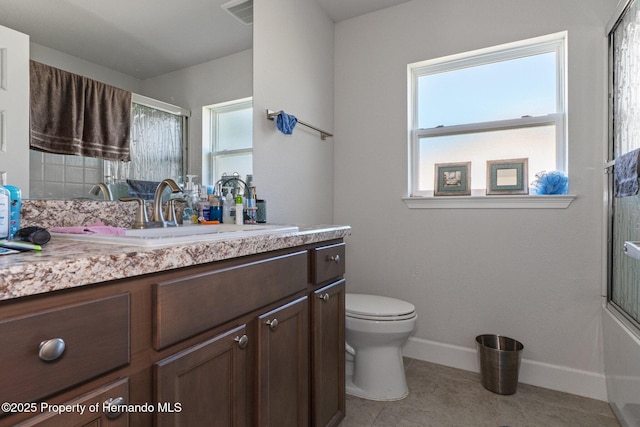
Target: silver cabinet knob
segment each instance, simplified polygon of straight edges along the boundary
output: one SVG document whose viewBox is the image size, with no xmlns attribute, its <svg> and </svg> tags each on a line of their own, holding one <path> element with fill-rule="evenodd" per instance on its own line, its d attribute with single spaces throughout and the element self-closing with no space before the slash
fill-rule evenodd
<svg viewBox="0 0 640 427">
<path fill-rule="evenodd" d="M 110 398 L 103 403 L 103 407 L 109 407 L 105 412 L 106 417 L 111 420 L 118 418 L 122 413 L 119 409 L 119 407 L 125 405 L 125 399 L 122 397 L 114 398 Z"/>
<path fill-rule="evenodd" d="M 233 339 L 238 343 L 238 347 L 241 349 L 243 349 L 247 347 L 248 343 L 248 339 L 247 335 L 243 335 L 242 337 L 238 336 L 237 336 Z"/>
<path fill-rule="evenodd" d="M 39 346 L 39 358 L 44 361 L 53 361 L 57 359 L 62 355 L 65 350 L 65 343 L 63 339 L 59 338 L 56 338 L 47 340 L 41 342 Z"/>
<path fill-rule="evenodd" d="M 328 302 L 330 297 L 331 296 L 327 293 L 323 294 L 319 294 L 318 297 L 320 299 L 324 302 Z"/>
<path fill-rule="evenodd" d="M 336 264 L 340 262 L 340 255 L 334 255 L 330 256 L 327 256 L 327 261 L 332 261 L 336 263 Z"/>
<path fill-rule="evenodd" d="M 267 320 L 265 323 L 270 326 L 269 327 L 272 331 L 277 329 L 278 325 L 278 320 L 276 319 L 272 319 L 274 320 Z"/>
</svg>

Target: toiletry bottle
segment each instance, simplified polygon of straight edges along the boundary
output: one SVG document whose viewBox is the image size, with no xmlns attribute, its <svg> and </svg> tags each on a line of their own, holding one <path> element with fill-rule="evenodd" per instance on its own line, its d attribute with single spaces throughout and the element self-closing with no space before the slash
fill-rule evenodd
<svg viewBox="0 0 640 427">
<path fill-rule="evenodd" d="M 223 191 L 225 191 L 223 201 L 223 224 L 230 224 L 234 223 L 232 216 L 232 209 L 232 205 L 234 205 L 234 200 L 230 187 L 225 187 Z M 235 205 L 233 210 L 235 213 Z"/>
<path fill-rule="evenodd" d="M 7 239 L 9 236 L 10 210 L 10 192 L 2 186 L 0 186 L 0 239 Z"/>
<path fill-rule="evenodd" d="M 216 194 L 212 194 L 214 195 L 209 195 L 210 210 L 209 219 L 212 221 L 217 221 L 222 222 L 223 212 L 223 198 Z"/>
<path fill-rule="evenodd" d="M 9 239 L 13 239 L 15 234 L 20 228 L 21 195 L 21 191 L 18 187 L 7 185 L 4 187 L 9 191 L 10 195 L 10 200 L 9 229 Z"/>
<path fill-rule="evenodd" d="M 205 222 L 210 220 L 210 203 L 208 199 L 207 188 L 204 186 L 201 187 L 200 199 L 197 203 L 198 218 L 202 218 Z"/>
<path fill-rule="evenodd" d="M 245 221 L 249 224 L 255 224 L 257 220 L 257 212 L 256 193 L 256 189 L 253 185 L 249 190 L 249 196 L 246 201 L 247 221 Z"/>
<path fill-rule="evenodd" d="M 235 199 L 235 221 L 236 225 L 243 225 L 244 221 L 243 208 L 243 199 L 241 195 L 237 195 Z"/>
<path fill-rule="evenodd" d="M 197 205 L 199 198 L 196 186 L 192 179 L 198 175 L 187 175 L 187 181 L 183 192 L 187 205 L 183 212 L 183 225 L 189 225 L 198 223 L 198 214 Z"/>
</svg>

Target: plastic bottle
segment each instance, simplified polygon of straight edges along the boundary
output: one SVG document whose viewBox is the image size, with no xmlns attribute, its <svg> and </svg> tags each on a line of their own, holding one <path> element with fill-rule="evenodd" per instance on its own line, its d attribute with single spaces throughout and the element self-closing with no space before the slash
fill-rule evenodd
<svg viewBox="0 0 640 427">
<path fill-rule="evenodd" d="M 230 224 L 234 223 L 232 216 L 232 205 L 234 205 L 234 199 L 230 187 L 225 187 L 226 192 L 223 199 L 223 224 Z M 233 209 L 235 213 L 235 206 Z"/>
<path fill-rule="evenodd" d="M 199 202 L 199 198 L 196 186 L 192 180 L 198 175 L 187 175 L 187 181 L 185 184 L 185 188 L 183 192 L 185 200 L 187 201 L 187 206 L 184 210 L 183 215 L 183 225 L 189 225 L 198 223 L 198 216 L 197 203 Z"/>
<path fill-rule="evenodd" d="M 13 239 L 16 233 L 20 228 L 21 195 L 21 191 L 18 187 L 7 185 L 4 187 L 9 191 L 10 195 L 9 222 L 9 239 Z"/>
<path fill-rule="evenodd" d="M 0 239 L 6 239 L 9 237 L 10 211 L 10 193 L 7 189 L 0 185 Z"/>
<path fill-rule="evenodd" d="M 235 199 L 235 221 L 236 225 L 243 225 L 244 221 L 243 208 L 243 199 L 241 195 L 237 195 Z"/>
<path fill-rule="evenodd" d="M 209 219 L 212 221 L 218 221 L 222 222 L 223 216 L 223 207 L 224 203 L 222 197 L 216 194 L 212 194 L 214 195 L 209 195 L 210 210 Z"/>
<path fill-rule="evenodd" d="M 249 196 L 246 201 L 247 221 L 248 224 L 255 224 L 257 221 L 257 210 L 256 193 L 256 189 L 253 185 L 249 190 Z"/>
<path fill-rule="evenodd" d="M 210 203 L 208 199 L 207 187 L 201 187 L 200 199 L 197 203 L 198 218 L 203 218 L 204 221 L 210 221 Z"/>
</svg>

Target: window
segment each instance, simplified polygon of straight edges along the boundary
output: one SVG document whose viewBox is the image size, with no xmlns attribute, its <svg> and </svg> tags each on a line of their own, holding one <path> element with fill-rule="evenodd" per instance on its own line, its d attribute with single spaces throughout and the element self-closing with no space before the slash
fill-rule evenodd
<svg viewBox="0 0 640 427">
<path fill-rule="evenodd" d="M 566 172 L 565 89 L 565 46 L 566 32 L 442 58 L 415 63 L 408 66 L 409 82 L 409 180 L 411 196 L 430 196 L 434 194 L 434 170 L 436 164 L 471 162 L 471 181 L 472 195 L 485 194 L 486 180 L 486 161 L 493 160 L 528 158 L 529 169 L 528 183 L 533 180 L 538 171 L 559 169 Z"/>
<path fill-rule="evenodd" d="M 203 117 L 209 117 L 208 126 L 205 130 L 204 140 L 210 140 L 210 151 L 208 168 L 210 173 L 210 182 L 216 183 L 223 174 L 230 175 L 236 173 L 243 178 L 252 172 L 253 145 L 252 140 L 253 130 L 252 121 L 253 117 L 252 98 L 247 98 L 238 100 L 204 107 Z"/>
</svg>

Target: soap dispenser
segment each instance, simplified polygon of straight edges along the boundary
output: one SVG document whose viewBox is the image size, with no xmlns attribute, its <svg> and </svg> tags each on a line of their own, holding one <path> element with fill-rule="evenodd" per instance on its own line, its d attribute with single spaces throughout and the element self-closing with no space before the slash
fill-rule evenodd
<svg viewBox="0 0 640 427">
<path fill-rule="evenodd" d="M 196 186 L 192 179 L 198 175 L 187 175 L 187 182 L 185 183 L 184 196 L 187 202 L 187 206 L 183 212 L 183 225 L 198 224 L 198 216 L 197 205 L 199 201 L 199 197 Z"/>
</svg>

